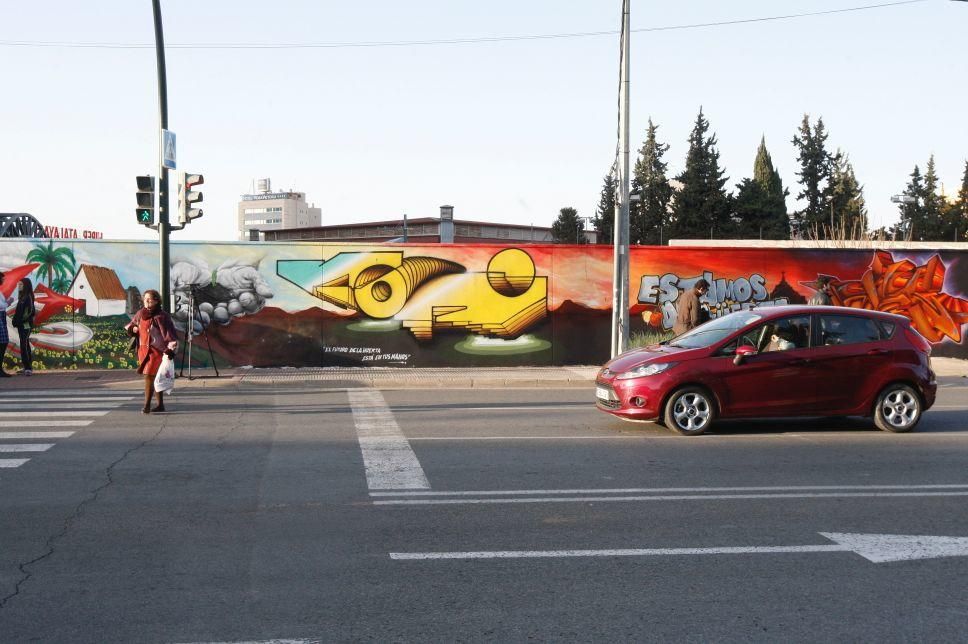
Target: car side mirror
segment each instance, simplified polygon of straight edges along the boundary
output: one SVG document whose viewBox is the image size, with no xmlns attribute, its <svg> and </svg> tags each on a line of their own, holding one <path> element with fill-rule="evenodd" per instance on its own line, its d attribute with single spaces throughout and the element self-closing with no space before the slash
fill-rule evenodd
<svg viewBox="0 0 968 644">
<path fill-rule="evenodd" d="M 735 365 L 741 365 L 747 356 L 754 355 L 758 352 L 755 347 L 751 345 L 742 345 L 737 348 L 735 353 L 734 362 Z"/>
</svg>

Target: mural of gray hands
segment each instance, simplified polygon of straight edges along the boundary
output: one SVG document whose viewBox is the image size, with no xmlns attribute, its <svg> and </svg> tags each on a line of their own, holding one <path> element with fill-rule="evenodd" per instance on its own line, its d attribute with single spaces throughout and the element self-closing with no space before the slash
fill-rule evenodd
<svg viewBox="0 0 968 644">
<path fill-rule="evenodd" d="M 183 331 L 188 327 L 190 300 L 194 297 L 195 317 L 192 327 L 194 335 L 200 333 L 213 322 L 223 325 L 229 324 L 233 318 L 256 313 L 265 306 L 266 300 L 273 297 L 273 292 L 258 270 L 260 259 L 251 264 L 236 258 L 225 262 L 213 271 L 204 261 L 177 260 L 171 265 L 170 273 L 175 298 L 172 317 L 177 328 Z"/>
</svg>

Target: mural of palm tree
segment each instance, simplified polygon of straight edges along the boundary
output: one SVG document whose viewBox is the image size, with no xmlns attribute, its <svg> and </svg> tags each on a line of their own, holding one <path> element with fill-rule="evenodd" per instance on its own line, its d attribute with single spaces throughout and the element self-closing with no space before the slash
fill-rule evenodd
<svg viewBox="0 0 968 644">
<path fill-rule="evenodd" d="M 52 239 L 47 246 L 38 243 L 27 255 L 25 261 L 29 263 L 34 262 L 41 264 L 37 270 L 39 279 L 46 279 L 48 286 L 53 290 L 64 294 L 68 290 L 76 272 L 76 260 L 72 250 L 67 247 L 54 248 Z"/>
</svg>

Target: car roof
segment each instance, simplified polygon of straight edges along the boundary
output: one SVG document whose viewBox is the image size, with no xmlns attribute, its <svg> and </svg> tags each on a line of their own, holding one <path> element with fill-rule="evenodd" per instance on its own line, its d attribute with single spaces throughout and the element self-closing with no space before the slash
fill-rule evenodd
<svg viewBox="0 0 968 644">
<path fill-rule="evenodd" d="M 910 323 L 909 319 L 901 315 L 868 309 L 850 307 L 817 305 L 781 305 L 775 306 L 754 308 L 754 310 L 765 318 L 771 319 L 788 315 L 825 314 L 855 315 L 880 319 L 899 324 Z"/>
</svg>

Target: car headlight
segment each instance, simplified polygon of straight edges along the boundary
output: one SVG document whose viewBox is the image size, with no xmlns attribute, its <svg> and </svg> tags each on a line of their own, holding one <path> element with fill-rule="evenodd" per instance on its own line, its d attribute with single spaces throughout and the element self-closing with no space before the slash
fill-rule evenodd
<svg viewBox="0 0 968 644">
<path fill-rule="evenodd" d="M 629 371 L 620 374 L 615 377 L 618 380 L 632 379 L 654 375 L 662 372 L 678 364 L 670 361 L 666 363 L 654 363 L 641 365 Z"/>
</svg>

